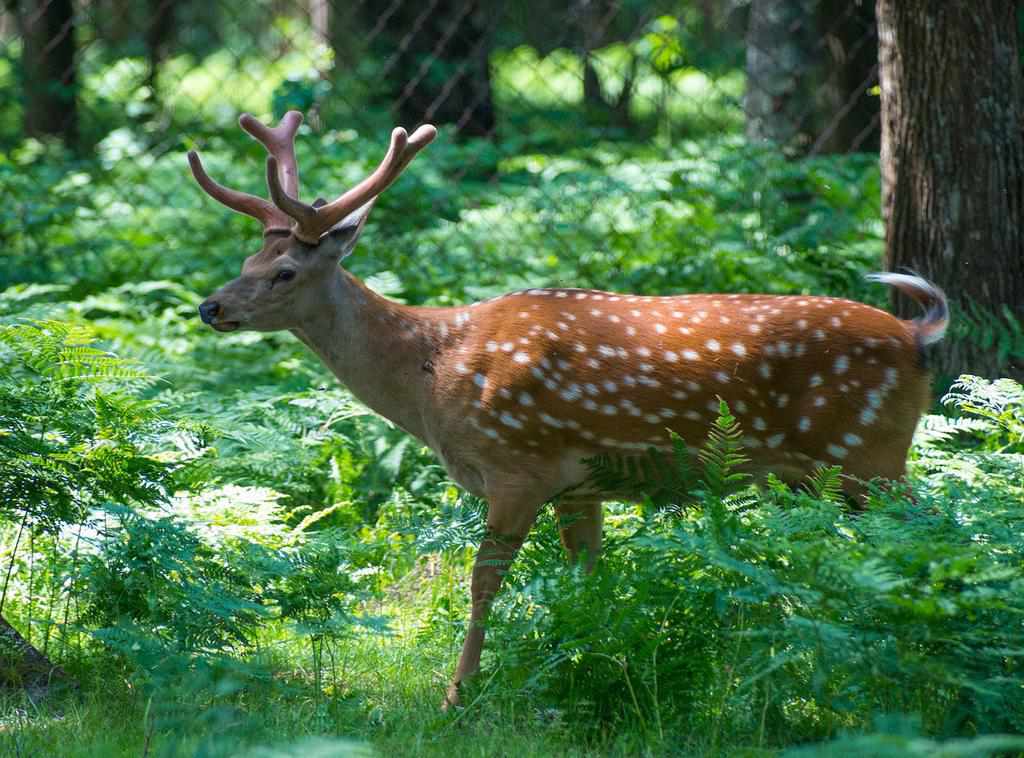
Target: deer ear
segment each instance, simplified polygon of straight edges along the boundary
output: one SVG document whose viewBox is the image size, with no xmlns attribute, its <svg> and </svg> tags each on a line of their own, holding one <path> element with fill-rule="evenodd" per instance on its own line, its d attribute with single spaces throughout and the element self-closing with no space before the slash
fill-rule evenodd
<svg viewBox="0 0 1024 758">
<path fill-rule="evenodd" d="M 371 200 L 348 215 L 328 230 L 321 238 L 318 249 L 338 260 L 345 258 L 352 252 L 364 227 L 375 200 Z"/>
</svg>

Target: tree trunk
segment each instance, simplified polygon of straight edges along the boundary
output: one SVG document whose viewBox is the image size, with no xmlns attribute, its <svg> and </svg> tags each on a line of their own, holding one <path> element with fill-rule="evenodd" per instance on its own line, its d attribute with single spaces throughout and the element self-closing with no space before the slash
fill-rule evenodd
<svg viewBox="0 0 1024 758">
<path fill-rule="evenodd" d="M 0 615 L 0 679 L 0 687 L 17 687 L 24 688 L 31 698 L 37 701 L 46 695 L 53 683 L 75 686 L 61 667 L 54 664 L 30 643 Z"/>
<path fill-rule="evenodd" d="M 455 125 L 459 135 L 493 137 L 495 125 L 489 62 L 493 33 L 499 14 L 495 4 L 486 0 L 435 0 L 427 5 L 409 0 L 397 0 L 390 8 L 386 24 L 374 40 L 385 63 L 382 71 L 390 85 L 392 101 L 402 124 L 410 127 L 428 121 Z M 367 29 L 379 27 L 380 8 L 371 3 L 361 10 Z"/>
<path fill-rule="evenodd" d="M 811 142 L 809 126 L 813 120 L 814 102 L 812 69 L 815 65 L 814 38 L 815 0 L 752 0 L 747 38 L 747 89 L 745 97 L 745 107 L 747 118 L 747 136 L 752 140 L 770 142 L 789 152 L 804 152 Z"/>
<path fill-rule="evenodd" d="M 149 100 L 158 108 L 161 102 L 158 78 L 160 65 L 168 55 L 171 41 L 173 37 L 175 21 L 175 0 L 149 0 L 149 11 L 147 15 L 146 43 L 148 58 L 147 86 L 149 90 Z"/>
<path fill-rule="evenodd" d="M 636 55 L 632 55 L 619 94 L 613 98 L 605 89 L 595 62 L 594 52 L 617 39 L 615 32 L 620 30 L 611 28 L 621 10 L 618 3 L 607 0 L 577 0 L 572 14 L 578 21 L 583 69 L 583 101 L 584 115 L 590 124 L 600 126 L 612 126 L 629 130 L 632 126 L 631 113 L 634 89 L 639 63 Z"/>
<path fill-rule="evenodd" d="M 25 133 L 30 136 L 59 136 L 70 146 L 75 146 L 78 137 L 77 90 L 75 55 L 75 19 L 71 0 L 25 0 L 17 4 L 18 20 L 23 42 L 22 55 Z"/>
<path fill-rule="evenodd" d="M 844 153 L 854 151 L 878 152 L 880 144 L 880 117 L 879 98 L 869 91 L 878 84 L 878 41 L 874 0 L 821 0 L 818 9 L 818 44 L 821 49 L 821 81 L 817 106 L 818 116 L 812 153 Z"/>
<path fill-rule="evenodd" d="M 1015 3 L 999 0 L 932 2 L 925 0 L 878 0 L 882 127 L 881 161 L 883 214 L 886 227 L 885 269 L 910 268 L 943 286 L 954 307 L 953 335 L 935 351 L 935 366 L 947 378 L 966 372 L 991 377 L 1006 375 L 1024 378 L 1024 355 L 1006 356 L 1007 337 L 1013 333 L 1003 314 L 1004 308 L 1020 323 L 1024 322 L 1024 135 L 1022 131 L 1022 90 Z M 983 335 L 993 330 L 1004 335 L 1001 350 Z M 913 309 L 900 302 L 897 309 L 905 315 Z M 981 327 L 969 315 L 983 313 Z"/>
</svg>

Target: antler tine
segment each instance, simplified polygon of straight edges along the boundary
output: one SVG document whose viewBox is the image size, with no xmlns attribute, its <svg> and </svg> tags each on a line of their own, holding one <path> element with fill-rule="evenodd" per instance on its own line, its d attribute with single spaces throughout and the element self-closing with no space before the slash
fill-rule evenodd
<svg viewBox="0 0 1024 758">
<path fill-rule="evenodd" d="M 425 125 L 418 128 L 411 139 L 404 128 L 397 127 L 393 130 L 387 154 L 371 175 L 332 202 L 318 207 L 303 203 L 287 193 L 279 178 L 278 162 L 274 155 L 268 158 L 267 180 L 275 205 L 297 221 L 293 232 L 298 239 L 309 244 L 317 244 L 321 235 L 349 214 L 372 200 L 391 184 L 419 151 L 433 140 L 437 132 L 433 126 Z"/>
<path fill-rule="evenodd" d="M 298 111 L 293 110 L 287 112 L 276 127 L 268 127 L 250 114 L 244 112 L 239 119 L 239 126 L 267 148 L 268 153 L 277 159 L 281 176 L 281 182 L 286 193 L 295 198 L 299 198 L 299 177 L 294 146 L 295 135 L 303 120 L 302 114 Z"/>
<path fill-rule="evenodd" d="M 401 160 L 398 165 L 394 176 L 389 184 L 395 180 L 398 176 L 421 150 L 432 142 L 437 135 L 437 128 L 429 124 L 425 124 L 418 127 L 409 138 L 408 143 Z"/>
<path fill-rule="evenodd" d="M 280 173 L 278 160 L 271 154 L 267 159 L 266 173 L 267 177 L 267 182 L 274 205 L 289 217 L 295 221 L 295 225 L 291 229 L 295 236 L 303 242 L 313 245 L 318 243 L 321 232 L 315 230 L 320 226 L 317 222 L 317 208 L 302 202 L 286 192 L 280 181 Z"/>
<path fill-rule="evenodd" d="M 408 144 L 408 134 L 404 128 L 396 127 L 392 132 L 389 148 L 384 158 L 375 170 L 358 184 L 331 202 L 317 209 L 318 236 L 352 212 L 380 193 L 395 180 L 400 170 L 399 165 Z"/>
<path fill-rule="evenodd" d="M 187 154 L 192 173 L 197 182 L 206 193 L 227 207 L 259 220 L 264 227 L 264 234 L 281 231 L 290 231 L 291 219 L 282 210 L 262 198 L 220 185 L 207 174 L 198 154 L 194 149 Z"/>
</svg>

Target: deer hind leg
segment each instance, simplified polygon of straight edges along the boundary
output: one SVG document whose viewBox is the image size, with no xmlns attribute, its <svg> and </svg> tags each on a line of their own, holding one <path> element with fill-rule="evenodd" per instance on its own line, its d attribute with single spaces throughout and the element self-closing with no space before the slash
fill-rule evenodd
<svg viewBox="0 0 1024 758">
<path fill-rule="evenodd" d="M 453 680 L 447 691 L 444 708 L 458 704 L 460 684 L 478 671 L 485 633 L 484 625 L 492 602 L 514 558 L 533 524 L 541 504 L 513 496 L 489 497 L 486 534 L 479 547 L 475 560 L 471 582 L 471 613 L 469 626 Z"/>
<path fill-rule="evenodd" d="M 592 571 L 601 552 L 602 540 L 603 513 L 601 500 L 561 498 L 555 503 L 555 508 L 561 540 L 573 564 L 578 563 L 581 559 L 585 560 L 585 568 L 588 573 Z"/>
</svg>

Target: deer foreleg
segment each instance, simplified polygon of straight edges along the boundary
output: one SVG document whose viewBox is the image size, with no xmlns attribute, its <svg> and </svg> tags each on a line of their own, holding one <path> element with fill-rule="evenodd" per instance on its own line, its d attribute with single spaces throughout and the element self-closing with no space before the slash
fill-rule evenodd
<svg viewBox="0 0 1024 758">
<path fill-rule="evenodd" d="M 484 625 L 492 602 L 513 560 L 534 522 L 539 506 L 522 507 L 520 503 L 506 505 L 492 499 L 489 505 L 487 532 L 479 547 L 474 564 L 471 583 L 472 604 L 470 622 L 453 681 L 448 690 L 444 706 L 458 705 L 460 684 L 478 671 L 485 633 Z"/>
</svg>

